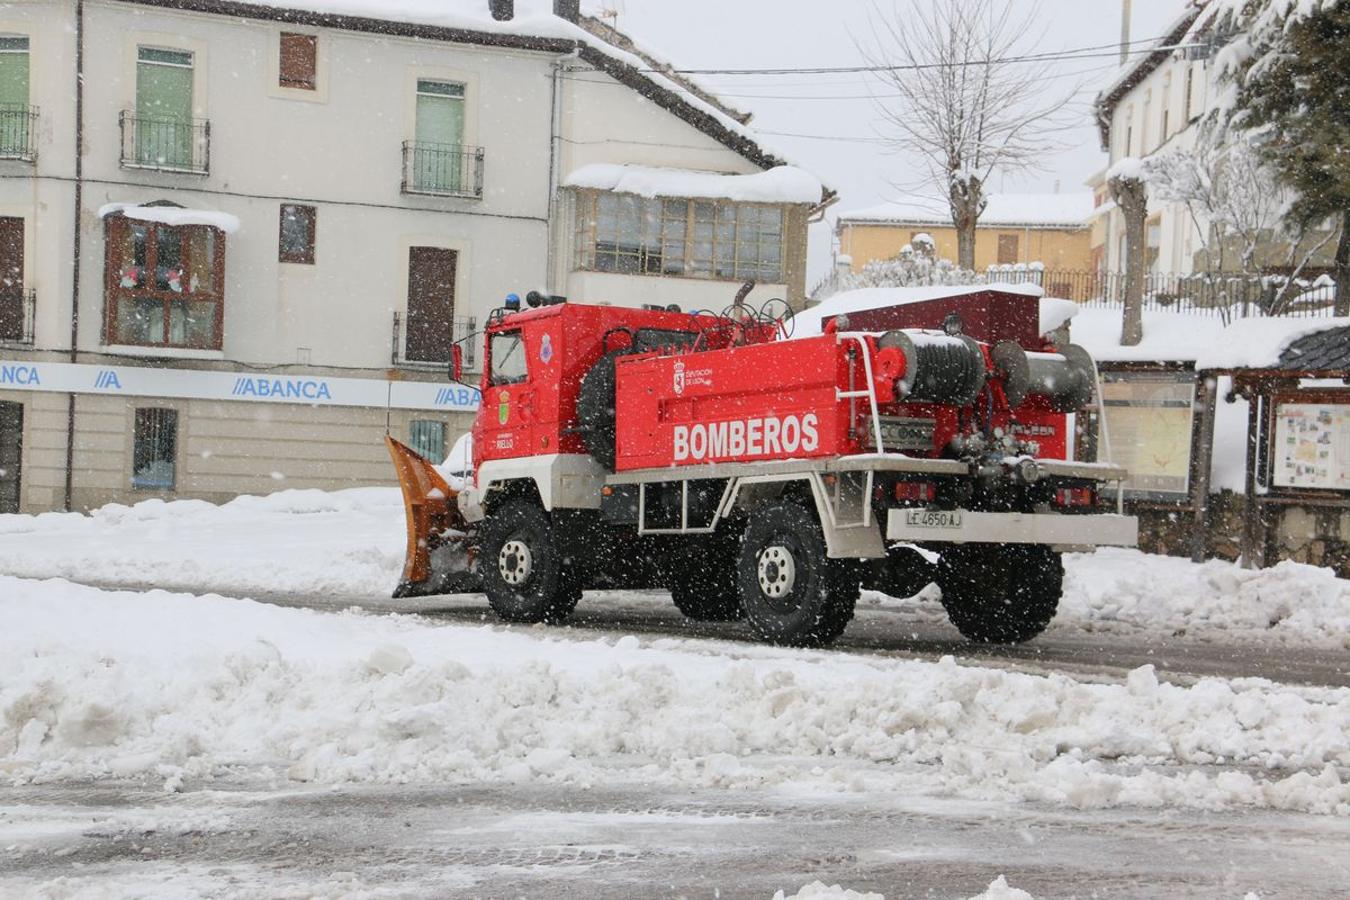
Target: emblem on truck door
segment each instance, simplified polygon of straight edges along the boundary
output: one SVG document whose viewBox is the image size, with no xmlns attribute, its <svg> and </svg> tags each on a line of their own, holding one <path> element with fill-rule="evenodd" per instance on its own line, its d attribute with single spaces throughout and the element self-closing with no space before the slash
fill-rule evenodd
<svg viewBox="0 0 1350 900">
<path fill-rule="evenodd" d="M 685 382 L 685 366 L 683 362 L 678 361 L 674 363 L 673 372 L 673 389 L 675 394 L 679 395 L 683 393 Z"/>
<path fill-rule="evenodd" d="M 499 393 L 498 416 L 499 424 L 504 425 L 508 423 L 510 412 L 510 399 L 508 391 L 504 390 Z"/>
</svg>

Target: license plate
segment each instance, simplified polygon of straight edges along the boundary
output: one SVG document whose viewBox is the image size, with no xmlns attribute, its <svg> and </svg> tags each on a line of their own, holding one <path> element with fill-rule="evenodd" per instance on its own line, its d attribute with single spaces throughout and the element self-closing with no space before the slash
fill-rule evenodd
<svg viewBox="0 0 1350 900">
<path fill-rule="evenodd" d="M 960 511 L 929 510 L 910 509 L 905 512 L 905 524 L 912 527 L 938 529 L 959 529 L 962 525 L 962 515 Z"/>
</svg>

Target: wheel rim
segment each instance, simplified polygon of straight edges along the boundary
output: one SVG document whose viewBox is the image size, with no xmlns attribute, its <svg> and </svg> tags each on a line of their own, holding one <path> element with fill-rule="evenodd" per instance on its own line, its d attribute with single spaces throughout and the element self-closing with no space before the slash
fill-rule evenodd
<svg viewBox="0 0 1350 900">
<path fill-rule="evenodd" d="M 775 544 L 767 547 L 761 552 L 758 562 L 758 581 L 763 594 L 773 600 L 779 600 L 791 594 L 795 586 L 796 574 L 796 564 L 791 550 L 784 545 Z"/>
<path fill-rule="evenodd" d="M 528 546 L 520 540 L 509 540 L 503 544 L 499 557 L 499 571 L 503 580 L 508 584 L 517 586 L 527 581 L 532 573 L 533 559 Z"/>
</svg>

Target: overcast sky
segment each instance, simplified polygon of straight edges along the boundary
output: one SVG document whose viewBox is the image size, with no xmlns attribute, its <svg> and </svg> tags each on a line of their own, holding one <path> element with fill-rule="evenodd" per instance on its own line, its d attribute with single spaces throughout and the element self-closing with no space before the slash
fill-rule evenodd
<svg viewBox="0 0 1350 900">
<path fill-rule="evenodd" d="M 602 6 L 619 9 L 618 26 L 682 68 L 812 67 L 862 64 L 853 36 L 869 36 L 869 14 L 875 3 L 904 11 L 927 6 L 926 0 L 585 0 L 588 12 Z M 754 114 L 753 126 L 763 134 L 765 141 L 817 175 L 841 196 L 830 215 L 902 197 L 892 182 L 905 182 L 914 162 L 895 155 L 880 142 L 882 124 L 870 95 L 880 90 L 863 75 L 700 76 L 704 83 L 715 88 L 729 103 Z M 1049 161 L 1045 171 L 993 182 L 993 190 L 1024 191 L 1083 190 L 1083 181 L 1106 163 L 1090 113 L 1091 99 L 1117 68 L 1116 57 L 1057 62 L 1057 70 L 1043 64 L 1047 91 L 1062 91 L 1080 81 L 1085 85 L 1074 113 L 1082 124 L 1065 135 L 1066 148 Z M 1119 41 L 1121 0 L 1042 0 L 1045 35 L 1037 49 L 1051 51 L 1109 44 Z M 1135 40 L 1159 36 L 1184 8 L 1187 0 L 1133 0 L 1132 35 Z M 810 282 L 823 275 L 830 257 L 829 231 L 819 226 L 812 231 Z M 1032 6 L 1032 0 L 1009 0 L 1010 15 Z"/>
</svg>

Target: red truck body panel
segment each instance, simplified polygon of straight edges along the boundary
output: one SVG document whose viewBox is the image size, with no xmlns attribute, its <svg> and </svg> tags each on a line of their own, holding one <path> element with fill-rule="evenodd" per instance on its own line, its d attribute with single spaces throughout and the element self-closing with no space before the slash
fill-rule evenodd
<svg viewBox="0 0 1350 900">
<path fill-rule="evenodd" d="M 1039 332 L 1039 298 L 1023 294 L 996 290 L 980 290 L 975 292 L 848 313 L 848 330 L 878 332 L 894 329 L 921 329 L 942 330 L 944 318 L 954 312 L 962 318 L 965 333 L 978 340 L 990 344 L 1011 339 L 1027 350 L 1040 349 L 1044 343 Z"/>
</svg>

